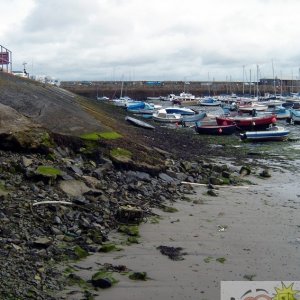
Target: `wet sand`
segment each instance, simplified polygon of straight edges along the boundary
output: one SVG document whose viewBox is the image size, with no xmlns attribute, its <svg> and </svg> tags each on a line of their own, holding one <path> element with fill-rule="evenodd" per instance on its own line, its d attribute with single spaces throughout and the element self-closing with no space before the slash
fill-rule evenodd
<svg viewBox="0 0 300 300">
<path fill-rule="evenodd" d="M 110 263 L 114 265 L 126 265 L 129 269 L 139 272 L 146 272 L 151 279 L 144 281 L 132 281 L 127 276 L 118 274 L 114 277 L 120 279 L 119 283 L 109 289 L 99 291 L 95 299 L 109 300 L 116 299 L 128 300 L 153 299 L 172 299 L 176 300 L 191 299 L 220 299 L 220 280 L 247 280 L 245 277 L 255 280 L 299 280 L 300 276 L 299 252 L 300 240 L 300 196 L 299 175 L 277 169 L 271 171 L 272 177 L 267 179 L 262 179 L 252 176 L 248 179 L 258 184 L 246 189 L 220 188 L 217 197 L 207 196 L 207 186 L 195 187 L 196 194 L 190 196 L 191 202 L 178 202 L 173 205 L 179 210 L 175 213 L 166 213 L 159 210 L 155 211 L 162 217 L 158 224 L 145 223 L 140 226 L 140 244 L 125 246 L 123 251 L 103 254 L 95 254 L 80 262 L 75 264 L 85 268 L 92 267 L 89 271 L 80 270 L 77 274 L 87 280 L 105 263 Z M 173 261 L 159 252 L 156 248 L 160 245 L 182 247 L 186 253 L 183 261 Z M 65 299 L 83 299 L 75 292 Z M 118 239 L 119 235 L 112 236 L 112 240 Z M 225 259 L 223 263 L 217 261 L 218 258 Z M 197 199 L 198 205 L 192 202 Z M 73 286 L 72 291 L 76 290 Z"/>
</svg>

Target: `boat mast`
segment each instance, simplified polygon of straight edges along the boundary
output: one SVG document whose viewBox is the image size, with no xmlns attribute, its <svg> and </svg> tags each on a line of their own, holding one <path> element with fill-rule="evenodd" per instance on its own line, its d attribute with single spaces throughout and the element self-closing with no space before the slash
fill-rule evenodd
<svg viewBox="0 0 300 300">
<path fill-rule="evenodd" d="M 249 84 L 249 93 L 251 98 L 251 69 L 249 70 L 250 74 L 250 78 L 249 81 L 250 79 Z"/>
<path fill-rule="evenodd" d="M 243 64 L 243 96 L 244 94 L 244 77 L 245 71 L 245 67 Z"/>
<path fill-rule="evenodd" d="M 274 71 L 273 58 L 272 60 L 272 65 L 273 79 L 273 84 L 275 99 L 276 97 L 276 89 L 275 78 Z"/>
<path fill-rule="evenodd" d="M 280 75 L 281 79 L 280 78 L 281 85 L 280 86 L 281 98 L 282 96 L 282 71 L 280 71 Z"/>
<path fill-rule="evenodd" d="M 259 92 L 258 87 L 259 78 L 258 80 L 259 74 L 259 67 L 257 64 L 257 83 L 256 87 L 257 93 L 257 100 L 258 98 L 258 90 Z"/>
</svg>

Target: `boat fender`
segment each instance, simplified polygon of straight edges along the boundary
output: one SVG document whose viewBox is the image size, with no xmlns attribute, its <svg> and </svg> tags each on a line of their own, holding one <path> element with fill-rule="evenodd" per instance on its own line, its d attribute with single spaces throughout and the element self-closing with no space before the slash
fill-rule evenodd
<svg viewBox="0 0 300 300">
<path fill-rule="evenodd" d="M 219 128 L 218 132 L 221 134 L 222 132 L 222 128 Z"/>
<path fill-rule="evenodd" d="M 274 118 L 276 117 L 272 118 L 271 122 L 274 124 L 275 122 L 276 124 L 276 118 Z"/>
<path fill-rule="evenodd" d="M 257 124 L 253 121 L 252 124 L 254 126 Z"/>
</svg>

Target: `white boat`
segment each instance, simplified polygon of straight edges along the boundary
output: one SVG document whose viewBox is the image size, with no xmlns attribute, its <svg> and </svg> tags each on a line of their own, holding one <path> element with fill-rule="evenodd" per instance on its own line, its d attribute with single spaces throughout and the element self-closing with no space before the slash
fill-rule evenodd
<svg viewBox="0 0 300 300">
<path fill-rule="evenodd" d="M 256 103 L 252 103 L 249 105 L 242 105 L 238 106 L 238 110 L 242 112 L 245 112 L 252 113 L 253 111 L 254 110 L 258 112 L 261 111 L 266 111 L 268 108 L 268 106 L 266 105 Z"/>
<path fill-rule="evenodd" d="M 138 101 L 134 100 L 129 97 L 125 96 L 126 97 L 121 97 L 117 99 L 113 99 L 112 102 L 117 106 L 126 107 L 131 104 L 136 103 L 141 101 Z"/>
<path fill-rule="evenodd" d="M 153 114 L 153 120 L 160 122 L 169 123 L 177 123 L 181 121 L 182 121 L 182 116 L 179 114 L 171 113 L 167 113 L 165 109 L 161 109 L 154 113 Z"/>
<path fill-rule="evenodd" d="M 170 107 L 164 107 L 164 110 L 169 114 L 173 113 L 183 115 L 195 115 L 195 111 L 192 110 L 192 109 L 184 107 L 172 106 Z"/>
<path fill-rule="evenodd" d="M 97 96 L 97 100 L 102 101 L 106 101 L 110 100 L 108 97 L 104 96 L 101 97 Z"/>
<path fill-rule="evenodd" d="M 217 106 L 221 105 L 221 101 L 219 101 L 211 97 L 206 97 L 202 99 L 199 102 L 200 105 L 203 106 Z"/>
</svg>

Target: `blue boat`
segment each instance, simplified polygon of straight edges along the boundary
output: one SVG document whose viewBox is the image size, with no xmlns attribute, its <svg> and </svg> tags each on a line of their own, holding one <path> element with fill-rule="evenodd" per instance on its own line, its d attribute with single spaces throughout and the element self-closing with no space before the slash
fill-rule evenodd
<svg viewBox="0 0 300 300">
<path fill-rule="evenodd" d="M 285 129 L 284 127 L 278 126 L 273 126 L 264 131 L 249 131 L 240 134 L 240 138 L 243 140 L 248 141 L 281 141 L 287 138 L 288 135 L 290 131 Z"/>
<path fill-rule="evenodd" d="M 300 110 L 291 109 L 290 112 L 290 114 L 291 122 L 296 124 L 300 124 Z"/>
<path fill-rule="evenodd" d="M 206 98 L 201 99 L 199 102 L 200 105 L 205 106 L 219 106 L 221 105 L 221 101 L 219 101 L 215 99 L 210 97 L 206 97 Z"/>
</svg>

